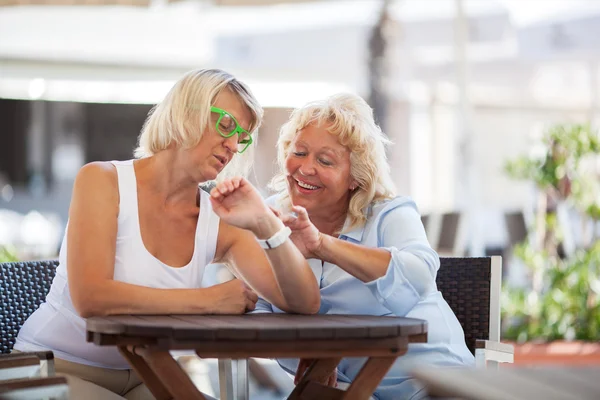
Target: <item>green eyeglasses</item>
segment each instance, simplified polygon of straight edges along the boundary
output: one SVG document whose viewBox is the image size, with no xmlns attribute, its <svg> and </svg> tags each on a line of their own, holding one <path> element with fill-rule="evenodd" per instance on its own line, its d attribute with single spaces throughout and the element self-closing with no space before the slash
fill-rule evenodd
<svg viewBox="0 0 600 400">
<path fill-rule="evenodd" d="M 217 131 L 223 138 L 228 138 L 236 134 L 238 135 L 238 153 L 243 153 L 253 142 L 251 134 L 240 126 L 236 119 L 228 112 L 222 109 L 212 106 L 210 111 L 219 115 L 219 116 L 215 125 Z"/>
</svg>

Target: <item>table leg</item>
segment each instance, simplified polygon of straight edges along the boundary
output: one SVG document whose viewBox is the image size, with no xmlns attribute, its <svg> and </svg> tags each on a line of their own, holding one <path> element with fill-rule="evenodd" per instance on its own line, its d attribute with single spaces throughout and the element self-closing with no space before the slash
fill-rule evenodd
<svg viewBox="0 0 600 400">
<path fill-rule="evenodd" d="M 235 361 L 237 365 L 236 371 L 237 375 L 237 396 L 236 400 L 249 400 L 249 393 L 248 370 L 248 359 L 239 359 Z"/>
<path fill-rule="evenodd" d="M 129 351 L 126 346 L 118 346 L 119 351 L 133 368 L 157 400 L 164 400 L 173 399 L 170 393 L 150 368 L 143 358 Z"/>
<path fill-rule="evenodd" d="M 387 373 L 397 358 L 397 356 L 391 357 L 370 357 L 364 365 L 357 376 L 353 381 L 346 392 L 343 400 L 364 400 L 369 398 L 375 390 L 383 378 Z"/>
<path fill-rule="evenodd" d="M 322 359 L 317 359 L 307 370 L 302 378 L 288 398 L 288 400 L 297 400 L 302 398 L 302 392 L 310 381 L 315 381 L 321 383 L 325 383 L 327 379 L 340 362 L 342 358 L 324 358 Z"/>
<path fill-rule="evenodd" d="M 232 359 L 218 359 L 218 370 L 220 393 L 220 400 L 234 400 L 233 380 Z"/>
<path fill-rule="evenodd" d="M 156 379 L 160 379 L 161 383 L 168 391 L 174 400 L 207 400 L 196 387 L 187 374 L 173 358 L 169 352 L 164 350 L 152 350 L 144 348 L 135 348 L 134 352 L 140 355 L 154 374 Z"/>
</svg>

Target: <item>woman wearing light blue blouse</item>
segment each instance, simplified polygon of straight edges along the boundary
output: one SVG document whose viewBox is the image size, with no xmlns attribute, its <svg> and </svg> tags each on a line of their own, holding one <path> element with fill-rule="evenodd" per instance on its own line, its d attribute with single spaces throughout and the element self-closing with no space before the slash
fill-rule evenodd
<svg viewBox="0 0 600 400">
<path fill-rule="evenodd" d="M 474 364 L 474 358 L 466 346 L 462 327 L 436 287 L 435 278 L 440 265 L 438 256 L 429 244 L 415 203 L 408 197 L 396 196 L 384 150 L 388 141 L 374 121 L 372 110 L 361 97 L 349 94 L 339 94 L 320 101 L 310 103 L 294 111 L 289 120 L 282 128 L 278 143 L 278 161 L 282 171 L 271 181 L 271 187 L 279 193 L 267 201 L 292 230 L 291 238 L 306 258 L 320 287 L 321 303 L 319 314 L 354 314 L 411 317 L 428 320 L 428 343 L 410 344 L 408 353 L 397 360 L 372 396 L 378 399 L 420 398 L 426 395 L 417 382 L 407 374 L 414 365 L 462 366 Z M 329 380 L 329 385 L 346 386 L 356 377 L 364 362 L 364 358 L 344 358 Z M 280 366 L 300 379 L 312 360 L 281 359 Z M 256 312 L 284 312 L 261 298 L 256 307 Z"/>
</svg>

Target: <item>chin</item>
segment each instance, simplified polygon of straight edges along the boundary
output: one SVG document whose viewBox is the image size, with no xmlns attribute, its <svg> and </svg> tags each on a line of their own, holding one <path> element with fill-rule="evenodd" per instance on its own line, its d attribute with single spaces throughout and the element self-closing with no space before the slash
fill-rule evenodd
<svg viewBox="0 0 600 400">
<path fill-rule="evenodd" d="M 292 192 L 290 195 L 290 199 L 293 205 L 298 206 L 300 206 L 304 208 L 309 212 L 309 211 L 312 207 L 312 203 L 314 202 L 301 196 L 295 195 Z"/>
</svg>

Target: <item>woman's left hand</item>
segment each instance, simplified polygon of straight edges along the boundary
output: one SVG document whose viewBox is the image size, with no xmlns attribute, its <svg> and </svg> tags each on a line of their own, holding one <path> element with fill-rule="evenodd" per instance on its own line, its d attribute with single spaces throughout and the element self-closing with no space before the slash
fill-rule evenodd
<svg viewBox="0 0 600 400">
<path fill-rule="evenodd" d="M 249 182 L 245 178 L 239 177 L 233 177 L 217 184 L 210 192 L 210 198 L 214 211 L 222 220 L 231 225 L 244 229 L 254 230 L 260 218 L 272 213 L 263 200 L 257 189 Z"/>
<path fill-rule="evenodd" d="M 300 359 L 294 380 L 294 384 L 297 385 L 303 377 L 307 370 L 313 363 L 316 359 Z M 328 386 L 333 387 L 337 387 L 337 367 L 332 372 L 326 379 L 323 383 Z"/>
<path fill-rule="evenodd" d="M 290 214 L 283 215 L 279 215 L 279 217 L 285 225 L 289 227 L 292 231 L 290 238 L 306 259 L 307 258 L 318 258 L 317 253 L 321 246 L 322 240 L 322 235 L 310 220 L 310 219 L 305 208 L 298 206 L 292 206 L 293 211 L 297 213 L 297 217 Z"/>
</svg>

